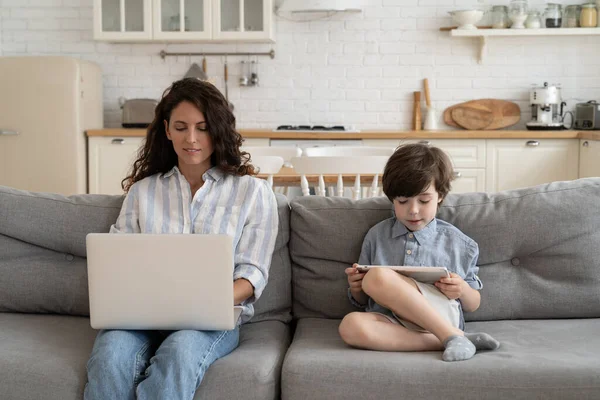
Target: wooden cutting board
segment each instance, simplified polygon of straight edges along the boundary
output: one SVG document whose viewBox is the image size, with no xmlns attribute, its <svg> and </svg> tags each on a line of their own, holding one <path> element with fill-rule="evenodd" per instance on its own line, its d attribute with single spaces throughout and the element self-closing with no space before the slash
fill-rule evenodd
<svg viewBox="0 0 600 400">
<path fill-rule="evenodd" d="M 516 103 L 504 100 L 492 99 L 482 99 L 462 103 L 449 107 L 444 111 L 443 118 L 444 122 L 450 126 L 472 130 L 491 130 L 504 128 L 514 125 L 520 121 L 520 108 Z M 460 110 L 453 113 L 456 109 Z"/>
</svg>

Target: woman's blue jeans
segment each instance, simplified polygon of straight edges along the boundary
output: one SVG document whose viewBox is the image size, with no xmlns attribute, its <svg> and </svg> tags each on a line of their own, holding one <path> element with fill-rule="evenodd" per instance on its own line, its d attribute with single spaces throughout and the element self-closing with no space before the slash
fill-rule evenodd
<svg viewBox="0 0 600 400">
<path fill-rule="evenodd" d="M 208 367 L 216 360 L 226 355 L 236 348 L 239 342 L 239 328 L 229 331 L 197 331 L 191 330 L 169 331 L 148 331 L 102 330 L 97 337 L 87 366 L 88 382 L 85 388 L 84 400 L 91 400 L 168 399 L 192 400 L 195 392 L 201 382 Z"/>
</svg>

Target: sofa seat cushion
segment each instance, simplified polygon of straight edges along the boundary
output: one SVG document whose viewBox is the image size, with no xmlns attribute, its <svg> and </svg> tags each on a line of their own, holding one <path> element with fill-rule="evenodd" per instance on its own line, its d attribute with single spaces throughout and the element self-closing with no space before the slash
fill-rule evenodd
<svg viewBox="0 0 600 400">
<path fill-rule="evenodd" d="M 90 327 L 89 319 L 83 317 L 44 315 L 31 315 L 11 313 L 0 313 L 0 378 L 1 398 L 8 400 L 25 399 L 66 400 L 83 398 L 83 391 L 86 381 L 86 366 L 97 332 Z"/>
<path fill-rule="evenodd" d="M 289 400 L 322 399 L 366 399 L 370 398 L 387 399 L 512 399 L 600 399 L 600 359 L 597 355 L 600 347 L 600 319 L 494 321 L 466 323 L 467 331 L 482 331 L 490 333 L 501 342 L 501 348 L 492 352 L 481 352 L 472 359 L 464 362 L 445 362 L 441 360 L 441 352 L 381 352 L 352 349 L 341 340 L 338 333 L 339 320 L 315 319 L 300 319 L 284 364 L 282 375 L 282 398 Z"/>
<path fill-rule="evenodd" d="M 65 316 L 0 313 L 0 376 L 1 400 L 43 399 L 48 400 L 81 400 L 87 379 L 86 367 L 97 332 L 90 327 L 88 318 Z M 274 320 L 244 325 L 240 330 L 240 346 L 227 356 L 217 361 L 208 369 L 203 382 L 194 399 L 228 399 L 239 398 L 260 400 L 279 399 L 280 389 L 281 368 L 291 338 L 289 326 Z"/>
<path fill-rule="evenodd" d="M 280 391 L 281 371 L 285 355 L 291 340 L 291 335 L 289 325 L 277 321 L 265 321 L 243 325 L 240 332 L 240 343 L 238 348 L 228 355 L 216 361 L 208 370 L 200 387 L 196 393 L 194 399 L 229 400 L 234 399 L 257 400 L 275 400 L 280 398 Z"/>
</svg>

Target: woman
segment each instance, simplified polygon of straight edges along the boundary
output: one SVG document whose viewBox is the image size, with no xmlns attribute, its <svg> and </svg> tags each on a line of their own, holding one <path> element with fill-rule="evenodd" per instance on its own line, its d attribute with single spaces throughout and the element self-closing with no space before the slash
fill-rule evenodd
<svg viewBox="0 0 600 400">
<path fill-rule="evenodd" d="M 235 119 L 225 98 L 212 84 L 191 77 L 176 82 L 166 91 L 156 109 L 154 120 L 148 129 L 145 145 L 140 151 L 131 173 L 122 183 L 127 194 L 117 221 L 110 229 L 115 233 L 173 233 L 228 234 L 234 238 L 235 264 L 233 279 L 235 304 L 245 306 L 237 328 L 230 331 L 146 331 L 102 330 L 97 336 L 88 365 L 88 383 L 85 389 L 85 399 L 192 399 L 207 369 L 215 360 L 228 354 L 238 346 L 240 324 L 247 322 L 253 315 L 253 304 L 260 296 L 267 283 L 269 266 L 277 233 L 278 219 L 276 202 L 273 192 L 264 181 L 252 176 L 256 174 L 247 154 L 240 151 L 242 137 L 235 129 Z"/>
</svg>

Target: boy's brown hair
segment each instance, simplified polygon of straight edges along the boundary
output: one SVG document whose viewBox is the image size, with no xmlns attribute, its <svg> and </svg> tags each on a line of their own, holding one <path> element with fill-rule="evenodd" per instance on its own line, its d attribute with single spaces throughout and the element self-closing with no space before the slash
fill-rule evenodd
<svg viewBox="0 0 600 400">
<path fill-rule="evenodd" d="M 382 179 L 383 191 L 391 202 L 398 197 L 414 197 L 425 191 L 433 181 L 440 198 L 444 199 L 451 189 L 451 182 L 454 178 L 453 166 L 447 154 L 439 148 L 425 144 L 418 143 L 402 145 L 397 148 L 386 164 Z"/>
</svg>

